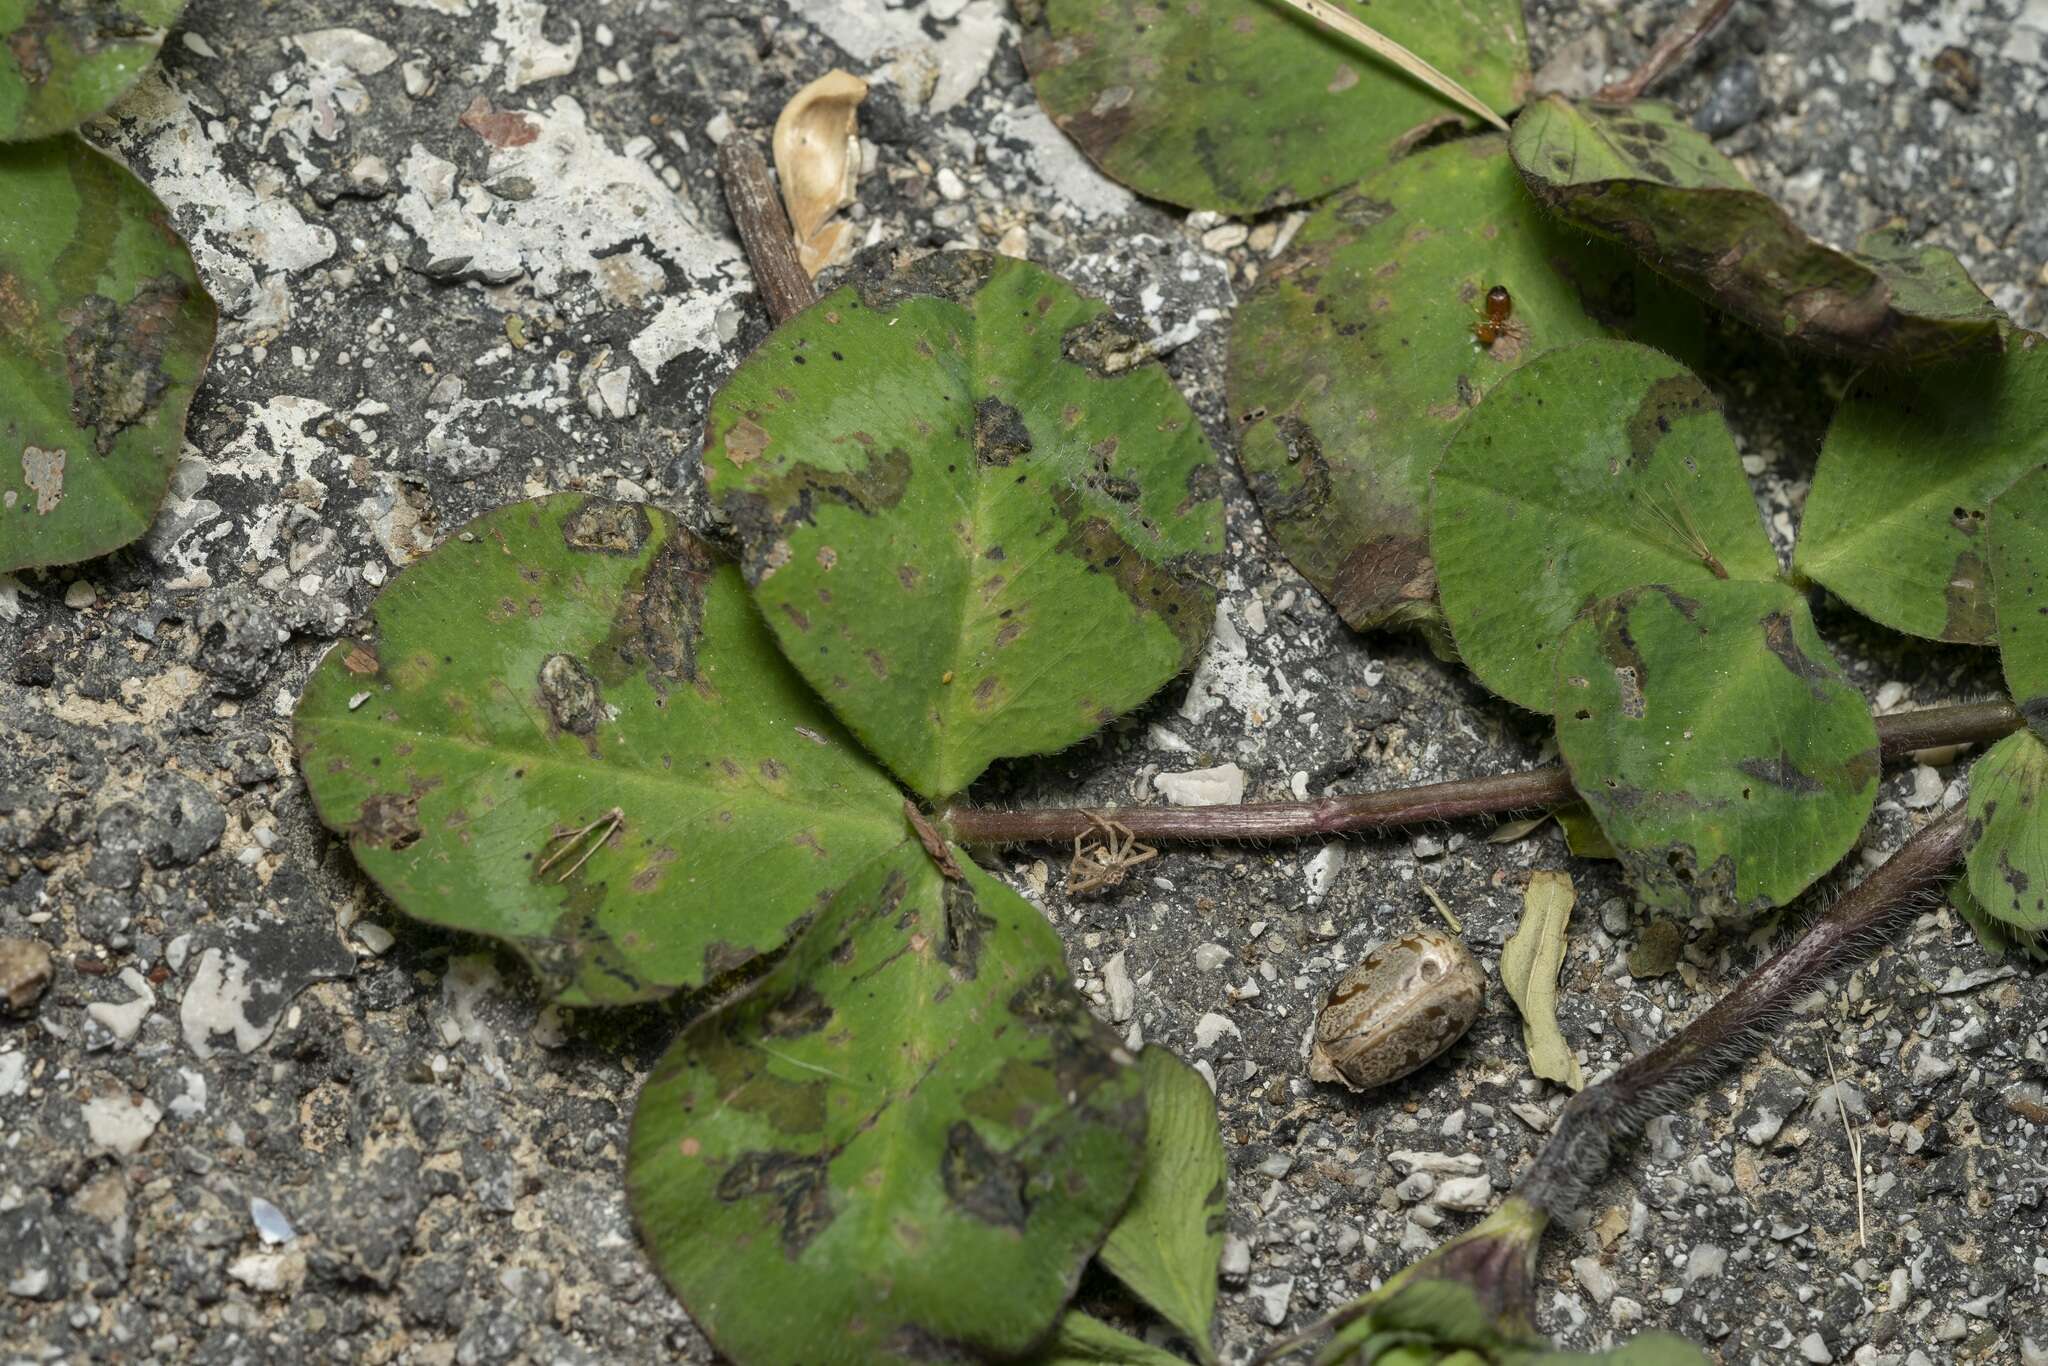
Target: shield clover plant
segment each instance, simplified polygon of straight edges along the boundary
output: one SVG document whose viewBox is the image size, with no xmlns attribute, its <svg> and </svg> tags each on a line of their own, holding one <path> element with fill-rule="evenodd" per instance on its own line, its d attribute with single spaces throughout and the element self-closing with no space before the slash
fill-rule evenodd
<svg viewBox="0 0 2048 1366">
<path fill-rule="evenodd" d="M 617 1003 L 746 983 L 744 993 L 693 1018 L 654 1071 L 634 1116 L 627 1189 L 651 1256 L 712 1340 L 737 1360 L 840 1360 L 904 1353 L 920 1343 L 1013 1356 L 1045 1338 L 1093 1254 L 1152 1301 L 1207 1359 L 1223 1171 L 1208 1088 L 1170 1059 L 1134 1056 L 1089 1013 L 1069 981 L 1057 937 L 1040 912 L 942 840 L 917 807 L 961 791 L 996 757 L 1064 748 L 1153 693 L 1194 657 L 1213 615 L 1221 520 L 1213 456 L 1187 404 L 1111 313 L 1039 268 L 1003 258 L 951 253 L 895 267 L 879 261 L 780 329 L 734 375 L 712 405 L 706 475 L 740 551 L 730 560 L 660 510 L 563 493 L 487 513 L 391 582 L 361 633 L 330 653 L 308 684 L 296 718 L 299 760 L 321 814 L 397 904 L 423 919 L 504 939 L 565 1004 Z M 790 1302 L 815 1310 L 793 1329 Z"/>
</svg>

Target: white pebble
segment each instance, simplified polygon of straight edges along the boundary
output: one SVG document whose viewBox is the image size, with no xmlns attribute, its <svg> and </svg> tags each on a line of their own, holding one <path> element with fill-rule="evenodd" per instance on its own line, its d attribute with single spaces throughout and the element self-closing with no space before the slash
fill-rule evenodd
<svg viewBox="0 0 2048 1366">
<path fill-rule="evenodd" d="M 1236 763 L 1226 763 L 1212 768 L 1154 775 L 1153 786 L 1172 804 L 1182 806 L 1198 806 L 1236 804 L 1242 800 L 1247 775 Z"/>
<path fill-rule="evenodd" d="M 1226 1034 L 1241 1036 L 1241 1031 L 1229 1018 L 1217 1013 L 1211 1012 L 1203 1015 L 1194 1028 L 1196 1048 L 1204 1050 L 1211 1048 Z"/>
<path fill-rule="evenodd" d="M 1268 1285 L 1251 1287 L 1249 1294 L 1257 1303 L 1257 1313 L 1260 1320 L 1269 1326 L 1277 1327 L 1286 1320 L 1289 1303 L 1295 1279 L 1290 1277 Z"/>
<path fill-rule="evenodd" d="M 1493 1189 L 1490 1175 L 1482 1174 L 1477 1176 L 1454 1178 L 1441 1182 L 1436 1193 L 1436 1203 L 1447 1208 L 1465 1211 L 1477 1211 L 1485 1208 L 1493 1199 Z"/>
</svg>

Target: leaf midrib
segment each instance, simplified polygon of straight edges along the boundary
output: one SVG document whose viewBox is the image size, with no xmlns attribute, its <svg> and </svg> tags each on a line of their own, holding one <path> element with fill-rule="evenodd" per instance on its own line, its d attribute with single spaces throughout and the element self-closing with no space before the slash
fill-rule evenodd
<svg viewBox="0 0 2048 1366">
<path fill-rule="evenodd" d="M 680 792 L 704 791 L 683 778 L 649 768 L 612 768 L 602 760 L 580 763 L 555 751 L 531 751 L 444 733 L 435 734 L 370 719 L 362 720 L 349 716 L 331 716 L 319 724 L 329 730 L 347 730 L 383 736 L 404 735 L 416 748 L 436 746 L 523 762 L 530 766 L 585 776 L 596 773 L 614 781 L 633 783 L 670 798 Z M 795 808 L 809 815 L 837 818 L 867 814 L 866 805 L 828 804 L 822 795 L 811 792 L 785 797 L 770 795 L 757 784 L 729 793 L 733 799 L 722 805 L 756 805 L 785 809 Z M 897 835 L 893 807 L 888 816 L 881 816 L 879 807 L 873 828 Z M 715 801 L 686 818 L 692 821 L 722 803 Z M 860 820 L 849 827 L 857 829 L 868 823 Z M 888 780 L 877 770 L 874 775 L 886 784 Z"/>
</svg>

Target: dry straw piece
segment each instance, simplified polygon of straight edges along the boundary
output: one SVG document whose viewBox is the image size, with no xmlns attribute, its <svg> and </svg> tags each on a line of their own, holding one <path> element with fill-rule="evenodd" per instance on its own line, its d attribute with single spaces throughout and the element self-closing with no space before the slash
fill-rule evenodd
<svg viewBox="0 0 2048 1366">
<path fill-rule="evenodd" d="M 777 119 L 772 138 L 773 160 L 802 266 L 810 277 L 851 257 L 855 225 L 837 215 L 853 202 L 861 165 L 857 110 L 869 90 L 866 81 L 836 67 L 804 87 L 787 103 Z"/>
</svg>

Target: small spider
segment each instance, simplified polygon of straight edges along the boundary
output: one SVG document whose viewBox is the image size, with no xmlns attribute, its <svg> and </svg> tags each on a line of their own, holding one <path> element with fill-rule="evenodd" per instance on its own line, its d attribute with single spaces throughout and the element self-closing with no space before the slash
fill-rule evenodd
<svg viewBox="0 0 2048 1366">
<path fill-rule="evenodd" d="M 1120 885 L 1131 868 L 1157 857 L 1157 849 L 1139 842 L 1132 831 L 1123 824 L 1090 814 L 1095 828 L 1076 837 L 1074 854 L 1067 873 L 1067 890 L 1070 895 L 1081 896 Z"/>
<path fill-rule="evenodd" d="M 1513 299 L 1508 289 L 1502 285 L 1495 285 L 1487 292 L 1482 307 L 1480 319 L 1471 326 L 1472 334 L 1480 345 L 1490 351 L 1504 340 L 1518 346 L 1527 340 L 1526 328 L 1513 319 Z"/>
</svg>

